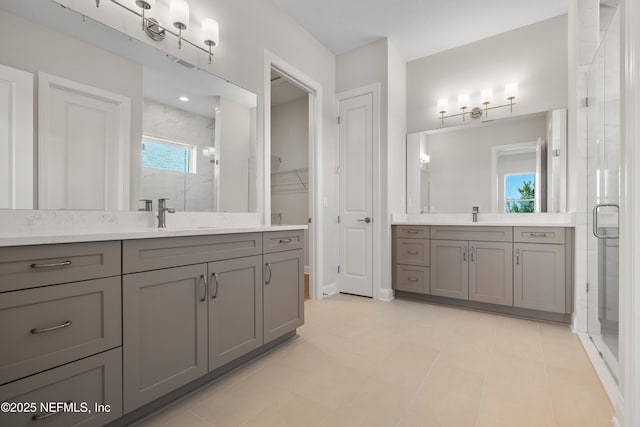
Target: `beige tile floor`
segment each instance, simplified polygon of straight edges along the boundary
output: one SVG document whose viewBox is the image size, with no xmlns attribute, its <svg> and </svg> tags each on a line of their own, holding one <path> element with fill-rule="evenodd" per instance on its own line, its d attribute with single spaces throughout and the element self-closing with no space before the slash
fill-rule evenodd
<svg viewBox="0 0 640 427">
<path fill-rule="evenodd" d="M 613 410 L 579 340 L 568 327 L 403 300 L 387 303 L 351 296 L 339 295 L 320 301 L 306 301 L 306 325 L 298 329 L 299 337 L 141 423 L 145 427 L 201 426 L 228 427 L 398 426 L 444 427 L 451 426 L 490 427 L 610 427 Z"/>
</svg>

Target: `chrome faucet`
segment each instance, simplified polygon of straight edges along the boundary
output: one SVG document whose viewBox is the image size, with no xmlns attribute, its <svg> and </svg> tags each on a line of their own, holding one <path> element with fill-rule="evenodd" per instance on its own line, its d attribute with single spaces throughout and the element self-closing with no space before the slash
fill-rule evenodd
<svg viewBox="0 0 640 427">
<path fill-rule="evenodd" d="M 477 222 L 478 220 L 479 206 L 473 206 L 472 211 L 472 215 L 473 219 L 472 220 L 473 222 Z"/>
<path fill-rule="evenodd" d="M 166 228 L 166 213 L 175 213 L 175 209 L 166 207 L 166 200 L 169 200 L 164 198 L 159 198 L 158 201 L 158 216 L 157 214 L 158 222 L 158 228 Z"/>
</svg>

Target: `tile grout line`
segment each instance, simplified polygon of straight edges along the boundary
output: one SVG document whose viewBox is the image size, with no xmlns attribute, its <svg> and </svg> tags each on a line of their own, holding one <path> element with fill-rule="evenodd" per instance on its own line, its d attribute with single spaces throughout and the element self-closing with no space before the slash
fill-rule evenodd
<svg viewBox="0 0 640 427">
<path fill-rule="evenodd" d="M 546 383 L 548 391 L 548 398 L 551 408 L 553 426 L 557 427 L 558 423 L 557 422 L 556 412 L 552 396 L 551 384 L 547 357 L 544 348 L 542 337 L 542 333 L 539 322 L 537 322 L 538 336 L 540 342 L 540 346 L 542 353 L 544 363 L 546 379 Z"/>
<path fill-rule="evenodd" d="M 479 427 L 478 426 L 480 419 L 479 415 L 480 411 L 480 406 L 484 398 L 487 383 L 488 373 L 487 371 L 484 376 L 483 385 L 481 393 L 477 412 L 476 413 L 476 418 L 475 427 Z M 493 360 L 497 338 L 497 325 L 493 332 L 493 341 L 491 347 L 490 355 L 489 360 L 489 369 Z"/>
</svg>

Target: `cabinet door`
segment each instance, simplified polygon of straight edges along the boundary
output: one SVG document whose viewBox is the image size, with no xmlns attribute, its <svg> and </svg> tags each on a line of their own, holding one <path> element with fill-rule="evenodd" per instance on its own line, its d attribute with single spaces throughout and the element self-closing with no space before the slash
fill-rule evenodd
<svg viewBox="0 0 640 427">
<path fill-rule="evenodd" d="M 207 289 L 206 284 L 207 264 L 199 264 L 123 276 L 123 354 L 124 406 L 125 412 L 129 412 L 207 373 Z"/>
<path fill-rule="evenodd" d="M 304 297 L 303 274 L 303 250 L 295 250 L 263 255 L 264 269 L 264 340 L 265 344 L 289 332 L 293 331 L 304 323 Z"/>
<path fill-rule="evenodd" d="M 213 370 L 257 348 L 262 345 L 263 330 L 262 295 L 262 255 L 223 261 L 208 263 L 209 284 L 209 371 Z"/>
<path fill-rule="evenodd" d="M 431 294 L 439 296 L 463 299 L 467 300 L 469 298 L 468 287 L 468 243 L 464 241 L 436 240 L 431 240 Z"/>
<path fill-rule="evenodd" d="M 513 305 L 513 280 L 512 243 L 492 242 L 473 242 L 469 243 L 469 300 L 511 306 Z"/>
<path fill-rule="evenodd" d="M 519 307 L 561 313 L 565 313 L 565 245 L 545 244 L 536 244 L 516 243 L 514 247 L 515 264 L 514 269 L 514 306 Z"/>
</svg>

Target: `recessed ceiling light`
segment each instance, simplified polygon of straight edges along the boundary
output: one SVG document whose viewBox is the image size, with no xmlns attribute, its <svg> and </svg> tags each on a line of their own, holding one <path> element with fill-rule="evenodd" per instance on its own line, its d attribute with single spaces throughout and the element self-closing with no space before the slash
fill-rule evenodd
<svg viewBox="0 0 640 427">
<path fill-rule="evenodd" d="M 189 98 L 185 96 L 180 96 L 179 99 L 180 101 L 187 102 L 189 101 Z"/>
</svg>

